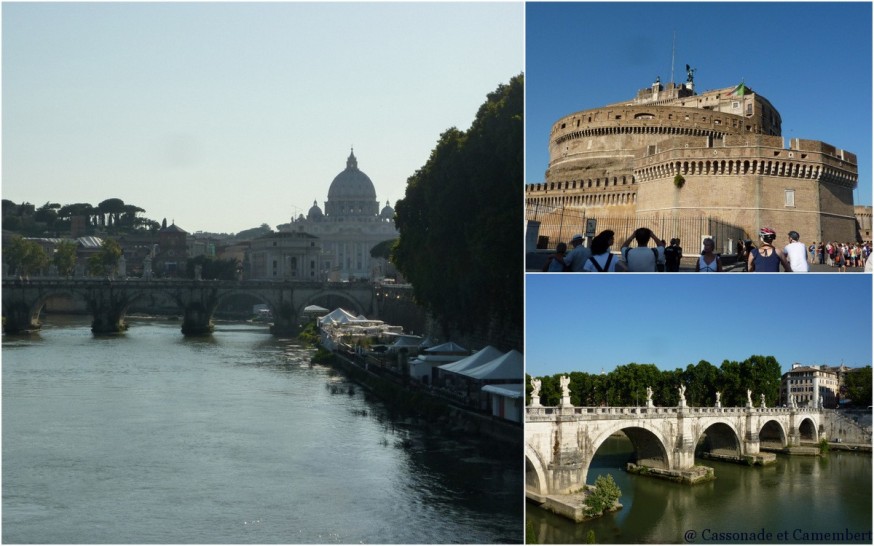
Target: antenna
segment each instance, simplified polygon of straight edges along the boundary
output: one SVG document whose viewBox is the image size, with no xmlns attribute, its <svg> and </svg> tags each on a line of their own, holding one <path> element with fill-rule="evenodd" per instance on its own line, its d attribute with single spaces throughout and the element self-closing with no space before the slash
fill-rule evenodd
<svg viewBox="0 0 874 546">
<path fill-rule="evenodd" d="M 676 36 L 676 32 L 674 29 L 673 36 L 672 50 L 671 69 L 671 79 L 670 81 L 673 87 L 674 79 L 674 70 L 675 50 Z"/>
</svg>

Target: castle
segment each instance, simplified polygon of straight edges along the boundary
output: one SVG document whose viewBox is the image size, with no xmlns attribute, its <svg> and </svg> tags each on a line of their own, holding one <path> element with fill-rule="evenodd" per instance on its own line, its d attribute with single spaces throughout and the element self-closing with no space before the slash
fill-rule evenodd
<svg viewBox="0 0 874 546">
<path fill-rule="evenodd" d="M 775 228 L 781 241 L 791 229 L 800 232 L 803 241 L 853 241 L 856 237 L 853 191 L 858 179 L 856 155 L 823 142 L 792 138 L 787 149 L 781 134 L 781 117 L 775 106 L 745 84 L 696 94 L 692 71 L 688 69 L 688 82 L 664 85 L 657 79 L 650 87 L 640 90 L 633 99 L 567 115 L 553 124 L 549 142 L 549 163 L 544 182 L 526 185 L 525 199 L 530 219 L 532 210 L 579 210 L 581 218 L 711 218 L 734 228 L 732 237 L 756 240 L 760 226 Z M 679 232 L 658 233 L 662 237 L 684 236 Z M 728 248 L 727 241 L 717 241 L 717 247 Z M 628 235 L 617 232 L 617 240 Z"/>
</svg>

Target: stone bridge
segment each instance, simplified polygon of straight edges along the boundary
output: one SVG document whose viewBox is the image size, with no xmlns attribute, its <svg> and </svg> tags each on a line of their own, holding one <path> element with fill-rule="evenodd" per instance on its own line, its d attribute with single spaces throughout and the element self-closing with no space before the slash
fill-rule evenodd
<svg viewBox="0 0 874 546">
<path fill-rule="evenodd" d="M 2 285 L 2 309 L 5 332 L 11 334 L 35 330 L 40 327 L 39 315 L 47 300 L 53 297 L 67 297 L 84 301 L 93 318 L 92 331 L 96 333 L 112 333 L 126 330 L 125 315 L 130 305 L 138 301 L 147 301 L 151 298 L 175 302 L 183 318 L 182 333 L 186 335 L 202 335 L 212 331 L 212 316 L 219 304 L 226 298 L 236 295 L 248 295 L 269 306 L 273 315 L 274 324 L 271 330 L 275 335 L 292 335 L 297 332 L 299 321 L 305 307 L 327 297 L 343 300 L 350 311 L 374 317 L 380 315 L 373 283 L 364 282 L 248 281 L 169 280 L 53 279 L 4 279 Z"/>
<path fill-rule="evenodd" d="M 694 468 L 696 446 L 718 458 L 751 463 L 759 456 L 761 448 L 780 449 L 820 440 L 823 424 L 822 410 L 812 408 L 706 407 L 576 407 L 569 404 L 557 407 L 530 406 L 526 408 L 525 437 L 526 493 L 530 498 L 542 499 L 549 495 L 561 495 L 580 490 L 586 482 L 590 463 L 601 445 L 611 435 L 622 432 L 631 440 L 638 465 L 652 472 L 674 475 Z"/>
</svg>

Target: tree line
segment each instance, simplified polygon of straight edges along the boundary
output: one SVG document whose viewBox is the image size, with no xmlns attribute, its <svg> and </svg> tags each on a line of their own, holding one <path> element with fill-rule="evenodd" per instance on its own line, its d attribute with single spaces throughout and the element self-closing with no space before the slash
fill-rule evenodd
<svg viewBox="0 0 874 546">
<path fill-rule="evenodd" d="M 430 312 L 445 331 L 481 332 L 490 327 L 493 333 L 509 331 L 522 324 L 524 259 L 522 250 L 523 226 L 519 216 L 520 192 L 523 182 L 523 77 L 520 73 L 488 95 L 467 132 L 452 127 L 443 133 L 426 163 L 408 179 L 404 198 L 398 201 L 395 208 L 395 223 L 401 235 L 391 251 L 392 261 L 413 287 L 416 301 Z"/>
<path fill-rule="evenodd" d="M 653 389 L 653 403 L 657 406 L 670 407 L 677 406 L 679 402 L 678 386 L 682 383 L 686 388 L 685 395 L 687 406 L 715 406 L 717 390 L 721 392 L 721 404 L 725 407 L 744 407 L 747 402 L 747 389 L 751 390 L 755 405 L 759 405 L 760 393 L 765 395 L 766 405 L 772 407 L 780 404 L 781 366 L 773 356 L 762 356 L 754 355 L 741 362 L 724 360 L 719 368 L 704 360 L 688 365 L 685 369 L 661 370 L 653 364 L 643 364 L 631 363 L 619 366 L 609 373 L 595 374 L 579 372 L 538 377 L 541 381 L 541 403 L 546 406 L 556 406 L 560 403 L 561 393 L 559 378 L 564 375 L 568 375 L 571 403 L 576 406 L 646 406 L 647 386 Z M 530 405 L 531 395 L 531 376 L 526 377 L 526 400 Z"/>
<path fill-rule="evenodd" d="M 86 221 L 86 228 L 92 232 L 97 229 L 113 234 L 140 231 L 157 231 L 162 225 L 156 221 L 140 216 L 145 210 L 135 205 L 129 204 L 118 198 L 111 198 L 100 202 L 97 206 L 86 203 L 63 204 L 48 202 L 38 208 L 28 203 L 17 204 L 5 198 L 2 202 L 3 226 L 5 230 L 17 232 L 33 236 L 52 233 L 70 232 L 73 217 L 84 217 Z"/>
</svg>

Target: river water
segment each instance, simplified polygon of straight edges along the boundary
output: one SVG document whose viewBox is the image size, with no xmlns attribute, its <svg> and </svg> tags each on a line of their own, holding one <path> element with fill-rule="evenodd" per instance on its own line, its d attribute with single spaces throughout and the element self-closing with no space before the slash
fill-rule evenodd
<svg viewBox="0 0 874 546">
<path fill-rule="evenodd" d="M 264 327 L 242 324 L 219 324 L 211 338 L 184 339 L 177 323 L 133 320 L 127 333 L 110 337 L 93 337 L 87 319 L 52 317 L 37 335 L 2 338 L 2 540 L 6 543 L 518 543 L 523 540 L 523 466 L 521 456 L 491 444 L 443 437 L 389 415 L 386 408 L 329 368 L 308 365 L 310 351 L 289 340 L 274 339 Z"/>
<path fill-rule="evenodd" d="M 872 459 L 870 454 L 831 451 L 827 457 L 777 456 L 777 464 L 764 467 L 751 467 L 708 460 L 697 463 L 714 467 L 717 480 L 708 483 L 691 486 L 626 473 L 622 469 L 632 453 L 631 443 L 625 438 L 611 437 L 599 448 L 588 474 L 590 484 L 600 474 L 611 474 L 622 491 L 623 509 L 600 518 L 577 524 L 543 510 L 530 502 L 526 505 L 529 529 L 540 543 L 585 543 L 590 530 L 598 543 L 836 543 L 871 543 L 872 517 Z M 833 533 L 828 539 L 824 533 Z"/>
</svg>

